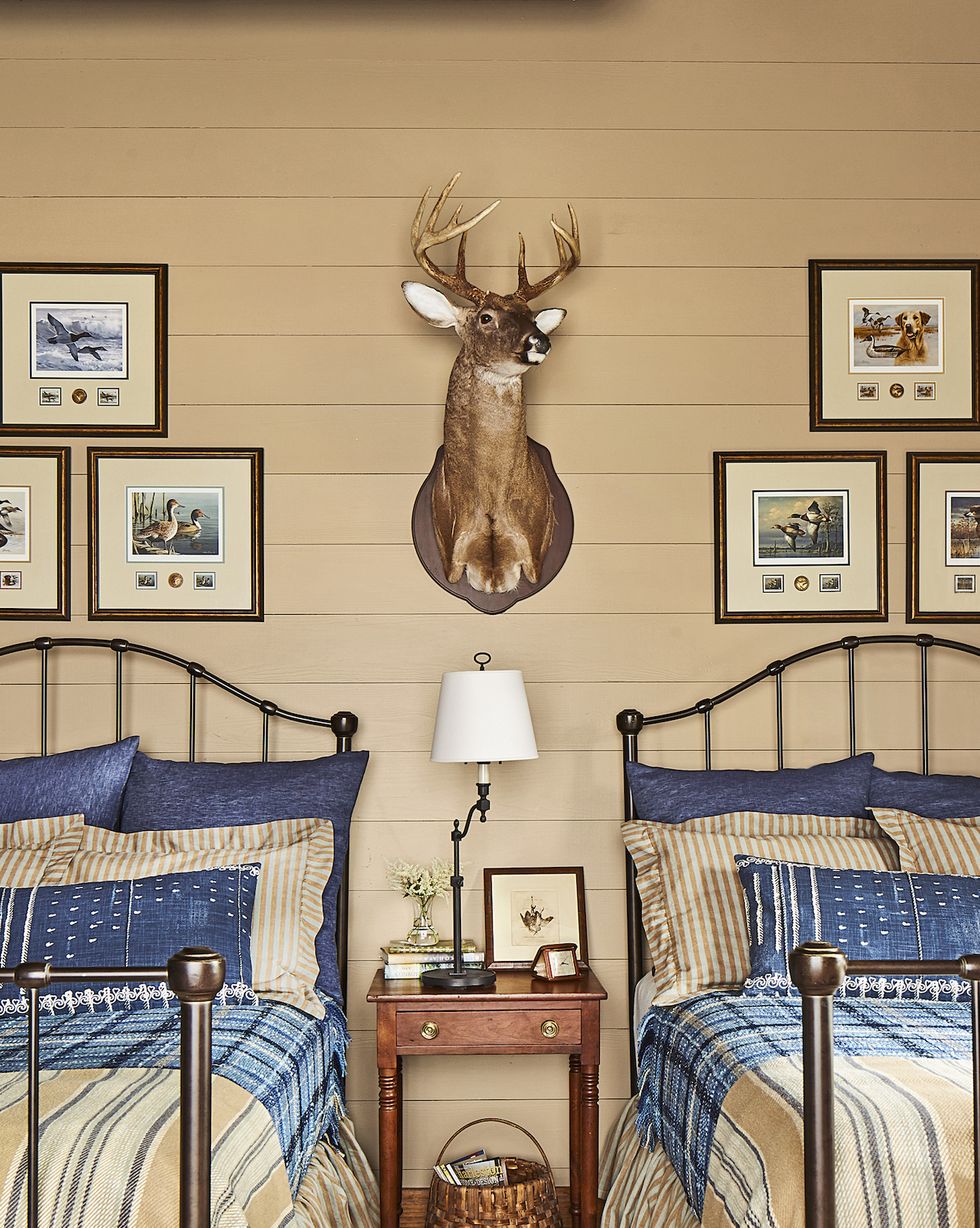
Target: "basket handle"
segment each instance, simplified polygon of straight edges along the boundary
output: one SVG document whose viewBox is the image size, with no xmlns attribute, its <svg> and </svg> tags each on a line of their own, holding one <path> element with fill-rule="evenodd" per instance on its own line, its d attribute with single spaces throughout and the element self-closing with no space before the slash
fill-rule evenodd
<svg viewBox="0 0 980 1228">
<path fill-rule="evenodd" d="M 450 1144 L 462 1133 L 474 1126 L 490 1123 L 502 1124 L 513 1128 L 526 1136 L 537 1150 L 554 1184 L 554 1175 L 550 1162 L 539 1141 L 525 1128 L 510 1120 L 493 1117 L 488 1117 L 472 1121 L 456 1130 L 444 1144 L 439 1154 L 436 1164 L 441 1163 Z"/>
</svg>

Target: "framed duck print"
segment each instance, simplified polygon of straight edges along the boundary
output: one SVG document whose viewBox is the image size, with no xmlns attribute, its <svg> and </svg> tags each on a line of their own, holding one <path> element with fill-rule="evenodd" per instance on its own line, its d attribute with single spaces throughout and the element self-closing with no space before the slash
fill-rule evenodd
<svg viewBox="0 0 980 1228">
<path fill-rule="evenodd" d="M 715 589 L 717 622 L 822 621 L 884 620 L 887 616 L 885 529 L 886 521 L 885 454 L 880 452 L 715 453 Z"/>
<path fill-rule="evenodd" d="M 167 427 L 167 266 L 162 264 L 0 264 L 0 434 L 166 436 Z"/>
<path fill-rule="evenodd" d="M 907 468 L 908 526 L 907 537 L 907 617 L 909 622 L 980 622 L 980 593 L 977 581 L 980 574 L 980 453 L 908 453 Z"/>
<path fill-rule="evenodd" d="M 89 616 L 93 619 L 124 618 L 169 619 L 263 619 L 263 454 L 261 449 L 151 450 L 89 448 L 88 461 L 89 547 Z"/>
<path fill-rule="evenodd" d="M 977 330 L 979 260 L 809 261 L 810 401 L 812 430 L 937 430 L 968 429 L 980 426 L 980 390 Z"/>
<path fill-rule="evenodd" d="M 0 619 L 70 619 L 69 487 L 70 448 L 0 447 Z"/>
</svg>

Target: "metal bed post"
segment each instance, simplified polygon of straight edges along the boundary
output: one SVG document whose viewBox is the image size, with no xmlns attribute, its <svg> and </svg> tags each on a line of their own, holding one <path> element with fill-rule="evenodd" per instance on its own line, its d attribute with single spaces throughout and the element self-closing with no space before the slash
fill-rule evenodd
<svg viewBox="0 0 980 1228">
<path fill-rule="evenodd" d="M 842 648 L 846 651 L 848 660 L 848 707 L 849 729 L 849 753 L 852 758 L 857 755 L 856 698 L 856 675 L 855 656 L 856 650 L 861 641 L 856 637 L 844 637 L 841 643 Z"/>
<path fill-rule="evenodd" d="M 633 1094 L 637 1092 L 638 1078 L 635 1039 L 635 1017 L 633 991 L 643 972 L 643 946 L 644 938 L 637 891 L 635 867 L 627 851 L 625 855 L 628 887 L 627 928 L 628 965 L 630 989 L 628 1003 L 630 1038 L 631 1089 Z M 616 719 L 617 727 L 622 736 L 623 750 L 623 788 L 624 820 L 628 822 L 635 818 L 635 809 L 628 779 L 627 764 L 638 760 L 638 736 L 643 724 L 643 714 L 634 709 L 620 711 Z"/>
<path fill-rule="evenodd" d="M 773 677 L 775 686 L 775 713 L 777 740 L 777 769 L 782 770 L 784 766 L 784 719 L 783 696 L 783 676 L 785 669 L 784 661 L 778 660 L 771 663 L 767 668 L 766 673 Z"/>
<path fill-rule="evenodd" d="M 929 775 L 930 770 L 929 757 L 929 691 L 928 652 L 935 642 L 935 637 L 926 632 L 915 637 L 915 643 L 920 647 L 921 724 L 922 775 Z"/>
<path fill-rule="evenodd" d="M 837 946 L 814 940 L 795 948 L 789 958 L 791 979 L 801 994 L 803 1034 L 804 1207 L 806 1228 L 836 1228 L 834 1130 L 833 1037 L 832 998 L 847 976 L 956 976 L 971 982 L 973 1123 L 974 1131 L 974 1224 L 980 1228 L 980 992 L 980 954 L 968 954 L 954 960 L 849 960 Z"/>
<path fill-rule="evenodd" d="M 186 948 L 171 958 L 166 968 L 54 968 L 43 962 L 26 963 L 13 968 L 0 968 L 0 985 L 13 984 L 26 992 L 28 999 L 27 1087 L 27 1114 L 28 1122 L 26 1192 L 27 1217 L 26 1228 L 39 1228 L 40 1070 L 39 994 L 42 989 L 66 982 L 105 983 L 166 981 L 180 1001 L 180 1187 L 179 1228 L 210 1228 L 211 1148 L 211 1038 L 213 1001 L 224 984 L 226 964 L 222 956 L 206 948 Z"/>
</svg>

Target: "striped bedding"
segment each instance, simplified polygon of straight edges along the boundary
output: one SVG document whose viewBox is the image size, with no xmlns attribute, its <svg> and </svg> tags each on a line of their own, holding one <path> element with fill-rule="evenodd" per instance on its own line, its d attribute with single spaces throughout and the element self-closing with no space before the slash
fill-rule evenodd
<svg viewBox="0 0 980 1228">
<path fill-rule="evenodd" d="M 639 1031 L 641 1093 L 625 1117 L 608 1164 L 604 1228 L 685 1228 L 699 1221 L 708 1228 L 801 1228 L 803 1221 L 801 1010 L 799 1001 L 717 993 L 647 1012 Z M 835 1004 L 837 1111 L 838 1222 L 841 1228 L 893 1228 L 900 1223 L 959 1227 L 973 1224 L 970 1014 L 967 1004 L 868 1002 L 852 998 Z"/>
<path fill-rule="evenodd" d="M 214 1015 L 214 1099 L 213 1228 L 275 1228 L 305 1224 L 351 1224 L 363 1228 L 373 1223 L 372 1193 L 358 1188 L 371 1180 L 344 1118 L 342 1084 L 348 1035 L 342 1012 L 324 997 L 324 1019 L 316 1019 L 294 1007 L 268 1002 L 217 1009 Z M 42 1018 L 42 1222 L 53 1228 L 173 1227 L 177 1202 L 179 1019 L 176 1009 Z M 23 1223 L 25 1021 L 10 1019 L 0 1024 L 0 1223 Z M 316 1219 L 301 1211 L 302 1206 L 329 1210 L 342 1218 Z M 345 1151 L 359 1175 L 343 1171 Z"/>
</svg>

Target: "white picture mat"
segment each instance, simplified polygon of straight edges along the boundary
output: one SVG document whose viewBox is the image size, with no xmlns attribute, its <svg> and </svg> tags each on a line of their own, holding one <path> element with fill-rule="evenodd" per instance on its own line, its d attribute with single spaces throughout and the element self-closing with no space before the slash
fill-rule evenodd
<svg viewBox="0 0 980 1228">
<path fill-rule="evenodd" d="M 582 945 L 578 922 L 578 898 L 577 879 L 575 873 L 553 874 L 536 874 L 532 871 L 512 874 L 494 874 L 490 884 L 493 906 L 493 962 L 530 964 L 541 945 L 575 942 L 581 957 Z M 519 913 L 526 911 L 532 897 L 553 919 L 546 927 L 534 933 L 526 930 L 518 919 Z"/>
<path fill-rule="evenodd" d="M 55 425 L 76 423 L 87 426 L 152 426 L 156 418 L 156 340 L 155 333 L 157 282 L 152 273 L 111 274 L 53 273 L 0 273 L 0 329 L 3 382 L 1 391 L 4 425 Z M 64 377 L 48 372 L 36 378 L 31 377 L 31 302 L 55 302 L 128 302 L 128 374 L 120 386 L 120 405 L 98 407 L 97 385 L 114 382 L 97 370 L 73 372 Z M 41 385 L 62 388 L 62 405 L 40 405 L 38 389 Z M 75 388 L 87 392 L 86 400 L 78 406 L 71 398 Z"/>
<path fill-rule="evenodd" d="M 874 461 L 802 460 L 783 461 L 728 461 L 725 466 L 726 604 L 727 613 L 827 613 L 878 609 L 877 532 L 878 518 L 877 467 Z M 798 560 L 795 565 L 779 567 L 788 577 L 783 593 L 762 592 L 761 574 L 776 571 L 772 559 L 757 567 L 755 563 L 753 492 L 762 489 L 809 489 L 847 489 L 849 493 L 850 538 L 850 564 L 840 567 L 843 582 L 839 592 L 818 593 L 818 573 L 829 570 L 828 564 Z M 800 592 L 792 582 L 797 575 L 809 577 L 809 589 Z"/>
<path fill-rule="evenodd" d="M 101 612 L 137 608 L 148 611 L 186 610 L 206 614 L 208 610 L 247 609 L 252 606 L 252 561 L 254 550 L 254 503 L 251 482 L 253 467 L 251 457 L 180 458 L 162 457 L 103 457 L 99 459 L 97 470 L 98 528 L 98 606 Z M 194 589 L 193 570 L 202 570 L 202 560 L 189 555 L 147 556 L 132 562 L 128 561 L 129 509 L 125 492 L 128 486 L 150 489 L 185 489 L 196 487 L 222 487 L 224 491 L 224 561 L 218 564 L 207 558 L 207 567 L 220 577 L 214 589 Z M 136 570 L 157 572 L 157 589 L 135 589 Z M 174 572 L 183 575 L 183 585 L 174 589 L 167 580 Z"/>
<path fill-rule="evenodd" d="M 972 319 L 972 283 L 969 269 L 824 269 L 821 274 L 821 406 L 823 420 L 851 421 L 856 418 L 927 420 L 931 418 L 972 418 L 973 407 L 971 323 Z M 938 386 L 935 401 L 914 400 L 914 385 L 926 372 L 917 365 L 894 367 L 887 372 L 851 371 L 851 327 L 847 301 L 866 298 L 869 303 L 875 300 L 943 299 L 944 372 L 930 377 Z M 881 384 L 878 402 L 857 401 L 857 384 L 877 381 Z M 905 395 L 895 399 L 888 390 L 893 381 L 905 385 Z"/>
<path fill-rule="evenodd" d="M 921 613 L 944 612 L 980 614 L 980 592 L 956 592 L 954 576 L 971 570 L 970 562 L 960 559 L 947 564 L 946 516 L 947 492 L 980 489 L 980 463 L 965 461 L 961 463 L 920 461 L 917 470 L 918 512 L 917 572 L 918 608 Z"/>
<path fill-rule="evenodd" d="M 58 517 L 59 497 L 57 460 L 52 457 L 24 456 L 20 457 L 0 456 L 0 490 L 30 487 L 29 527 L 30 537 L 30 560 L 19 561 L 0 552 L 0 570 L 20 571 L 22 575 L 21 587 L 17 589 L 0 589 L 0 609 L 56 610 L 58 606 L 58 550 L 59 540 Z"/>
</svg>

